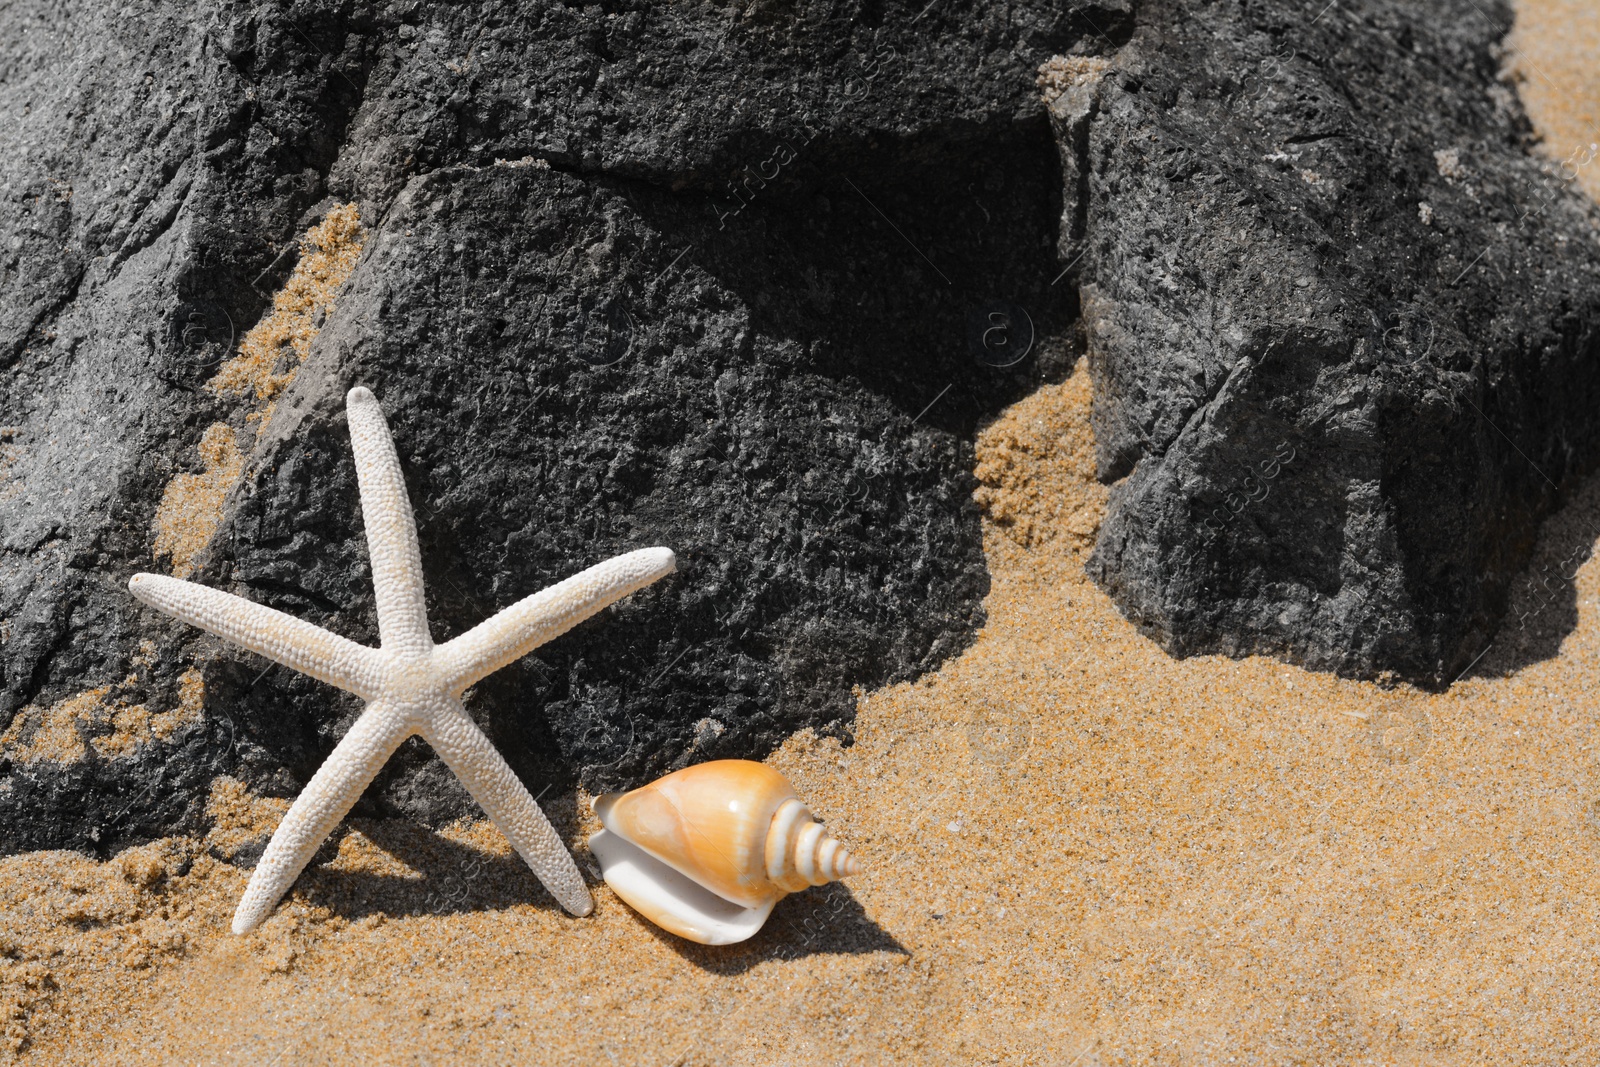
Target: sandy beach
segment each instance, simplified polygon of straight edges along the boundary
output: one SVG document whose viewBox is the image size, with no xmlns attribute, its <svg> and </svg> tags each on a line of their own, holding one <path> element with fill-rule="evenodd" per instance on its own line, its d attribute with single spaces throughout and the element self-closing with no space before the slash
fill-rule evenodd
<svg viewBox="0 0 1600 1067">
<path fill-rule="evenodd" d="M 1512 74 L 1519 95 L 1541 139 L 1541 151 L 1553 160 L 1570 163 L 1565 173 L 1591 196 L 1600 198 L 1600 88 L 1595 72 L 1600 61 L 1600 31 L 1595 27 L 1600 15 L 1587 0 L 1520 0 L 1515 4 L 1517 23 L 1507 40 L 1506 69 Z"/>
<path fill-rule="evenodd" d="M 351 820 L 258 933 L 228 934 L 251 854 L 287 808 L 224 778 L 212 786 L 209 835 L 152 842 L 102 863 L 68 852 L 33 853 L 0 859 L 0 1060 L 36 1064 L 980 1064 L 1517 1064 L 1586 1062 L 1600 1046 L 1600 742 L 1595 729 L 1600 670 L 1600 481 L 1593 481 L 1547 524 L 1506 626 L 1471 671 L 1443 694 L 1349 681 L 1260 658 L 1172 660 L 1139 633 L 1083 574 L 1108 494 L 1093 476 L 1088 377 L 1081 363 L 1070 379 L 1025 398 L 980 434 L 977 471 L 991 581 L 987 624 L 967 651 L 922 680 L 860 695 L 853 746 L 800 734 L 769 758 L 868 867 L 860 877 L 786 898 L 753 941 L 718 949 L 689 944 L 648 926 L 589 872 L 598 908 L 585 920 L 565 916 L 488 822 L 465 822 L 438 834 L 405 824 Z M 1574 0 L 1524 2 L 1511 61 L 1549 149 L 1600 138 L 1600 15 Z M 546 809 L 587 868 L 588 796 L 544 797 Z"/>
</svg>

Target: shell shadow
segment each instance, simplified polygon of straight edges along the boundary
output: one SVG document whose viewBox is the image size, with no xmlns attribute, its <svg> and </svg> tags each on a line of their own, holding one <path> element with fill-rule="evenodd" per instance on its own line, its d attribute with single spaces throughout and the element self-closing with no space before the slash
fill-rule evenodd
<svg viewBox="0 0 1600 1067">
<path fill-rule="evenodd" d="M 1465 674 L 1470 677 L 1498 678 L 1510 676 L 1535 663 L 1556 657 L 1566 636 L 1574 630 L 1578 621 L 1576 578 L 1578 570 L 1593 555 L 1600 532 L 1600 474 L 1585 478 L 1563 508 L 1548 517 L 1540 529 L 1535 547 L 1526 568 L 1511 581 L 1508 593 L 1508 609 L 1486 654 Z"/>
<path fill-rule="evenodd" d="M 445 915 L 497 909 L 525 903 L 550 910 L 560 907 L 516 853 L 499 855 L 450 839 L 425 826 L 405 820 L 352 819 L 344 822 L 296 882 L 296 889 L 315 905 L 326 907 L 350 921 L 377 913 L 396 918 L 403 915 Z M 338 844 L 351 830 L 357 830 L 377 848 L 421 875 L 402 875 L 328 866 L 338 854 Z"/>
<path fill-rule="evenodd" d="M 663 931 L 629 909 L 632 918 L 685 961 L 705 971 L 722 976 L 737 976 L 755 965 L 771 960 L 796 959 L 819 954 L 865 954 L 885 951 L 910 957 L 911 952 L 869 917 L 846 885 L 838 881 L 787 896 L 778 903 L 764 927 L 747 941 L 725 946 L 704 946 Z"/>
</svg>

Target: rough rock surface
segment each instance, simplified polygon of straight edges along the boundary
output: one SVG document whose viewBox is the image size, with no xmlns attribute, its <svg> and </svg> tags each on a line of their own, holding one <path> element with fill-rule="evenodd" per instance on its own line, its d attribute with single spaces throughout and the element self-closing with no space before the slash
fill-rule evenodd
<svg viewBox="0 0 1600 1067">
<path fill-rule="evenodd" d="M 1123 4 L 874 5 L 230 4 L 194 11 L 151 3 L 58 5 L 17 1 L 0 9 L 0 144 L 0 670 L 0 848 L 104 848 L 201 823 L 209 782 L 222 773 L 291 796 L 324 757 L 357 710 L 342 695 L 139 609 L 124 588 L 133 570 L 173 568 L 367 641 L 376 631 L 341 397 L 351 383 L 370 384 L 390 413 L 417 506 L 437 637 L 458 632 L 514 599 L 621 549 L 664 543 L 680 552 L 681 572 L 486 682 L 468 703 L 534 791 L 624 785 L 694 757 L 761 754 L 798 727 L 847 734 L 852 690 L 923 672 L 970 640 L 987 586 L 971 493 L 971 436 L 980 420 L 1070 366 L 1076 304 L 1052 247 L 1062 176 L 1033 72 L 1052 53 L 1106 47 L 1130 25 Z M 218 368 L 296 268 L 300 234 L 348 201 L 366 224 L 360 259 L 301 363 L 287 346 L 257 393 L 215 389 Z M 472 809 L 462 790 L 421 747 L 403 751 L 363 804 L 438 822 Z M 968 345 L 972 317 L 1003 300 L 1033 312 L 1033 351 L 1011 368 L 981 365 Z M 183 530 L 154 530 L 163 498 L 193 521 Z"/>
<path fill-rule="evenodd" d="M 9 0 L 0 13 L 0 275 L 0 848 L 105 848 L 202 823 L 208 788 L 225 773 L 280 797 L 294 794 L 356 714 L 341 695 L 139 609 L 124 590 L 133 570 L 173 568 L 368 641 L 376 630 L 341 397 L 351 383 L 372 385 L 392 417 L 418 512 L 437 637 L 457 633 L 516 598 L 614 552 L 653 543 L 677 549 L 682 571 L 487 681 L 468 704 L 535 792 L 625 785 L 693 758 L 761 753 L 801 726 L 848 735 L 852 688 L 914 676 L 964 646 L 979 623 L 986 580 L 971 495 L 972 435 L 983 418 L 1069 368 L 1081 328 L 1090 342 L 1102 476 L 1118 483 L 1092 572 L 1171 651 L 1268 651 L 1348 673 L 1446 681 L 1486 645 L 1542 517 L 1597 456 L 1595 213 L 1528 152 L 1529 131 L 1495 57 L 1508 12 L 1482 0 L 1258 3 L 1101 0 L 879 4 L 384 4 L 60 5 Z M 422 747 L 400 754 L 363 804 L 436 822 L 472 810 L 466 795 Z M 297 255 L 301 234 L 355 203 L 364 230 L 333 298 L 276 309 L 316 256 Z M 996 310 L 1029 310 L 1034 340 L 1025 360 L 975 359 Z M 238 390 L 219 387 L 248 327 L 292 317 Z"/>
<path fill-rule="evenodd" d="M 1068 193 L 1061 252 L 1080 261 L 1083 309 L 1093 375 L 1100 474 L 1117 484 L 1090 571 L 1128 615 L 1175 654 L 1267 652 L 1340 673 L 1445 685 L 1487 648 L 1506 609 L 1508 583 L 1526 563 L 1541 520 L 1600 455 L 1600 253 L 1595 209 L 1569 181 L 1591 152 L 1560 169 L 1529 154 L 1530 129 L 1500 70 L 1498 44 L 1511 23 L 1506 5 L 1478 0 L 1260 3 L 1146 0 L 1127 44 L 1101 61 L 1054 64 L 1052 120 L 1063 146 Z"/>
</svg>

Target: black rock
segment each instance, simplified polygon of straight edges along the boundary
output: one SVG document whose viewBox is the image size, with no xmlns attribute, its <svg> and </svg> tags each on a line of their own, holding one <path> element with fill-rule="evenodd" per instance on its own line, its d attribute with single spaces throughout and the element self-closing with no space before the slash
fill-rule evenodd
<svg viewBox="0 0 1600 1067">
<path fill-rule="evenodd" d="M 1511 25 L 1507 5 L 1476 0 L 1202 4 L 1155 0 L 1141 4 L 1132 37 L 1107 61 L 1062 64 L 1051 115 L 1067 162 L 1062 257 L 1079 262 L 1092 369 L 1100 473 L 1117 484 L 1090 571 L 1129 616 L 1173 653 L 1269 653 L 1344 674 L 1446 685 L 1488 646 L 1506 607 L 1508 583 L 1527 561 L 1540 521 L 1600 456 L 1600 260 L 1595 209 L 1567 180 L 1589 153 L 1561 169 L 1530 156 L 1530 127 L 1499 71 L 1498 43 Z"/>
<path fill-rule="evenodd" d="M 971 490 L 971 438 L 981 420 L 1071 366 L 1082 282 L 1103 474 L 1121 482 L 1092 569 L 1121 605 L 1174 651 L 1269 651 L 1347 673 L 1445 681 L 1484 646 L 1542 517 L 1595 458 L 1595 212 L 1529 152 L 1530 130 L 1496 65 L 1505 6 L 1392 0 L 1284 5 L 1087 2 L 691 5 L 286 4 L 188 10 L 146 3 L 68 13 L 44 3 L 10 5 L 0 31 L 0 273 L 0 724 L 0 847 L 101 849 L 202 824 L 209 783 L 227 773 L 276 796 L 297 793 L 359 709 L 342 694 L 137 607 L 124 587 L 152 559 L 152 516 L 174 475 L 198 469 L 201 434 L 224 422 L 244 446 L 243 468 L 194 576 L 367 642 L 377 637 L 342 399 L 351 384 L 374 387 L 393 424 L 417 510 L 436 637 L 454 635 L 519 597 L 618 551 L 659 543 L 677 550 L 681 570 L 478 686 L 468 705 L 534 792 L 628 785 L 694 758 L 761 755 L 802 726 L 848 739 L 853 691 L 928 671 L 971 639 L 987 584 Z M 298 373 L 263 425 L 205 386 L 295 267 L 299 235 L 347 201 L 369 227 L 361 259 Z M 437 823 L 472 809 L 464 792 L 419 743 L 396 757 L 362 806 Z M 193 686 L 204 678 L 204 709 L 128 749 L 108 708 L 176 709 Z M 54 707 L 55 758 L 24 735 Z M 1052 107 L 1040 106 L 1034 71 L 1053 55 Z"/>
<path fill-rule="evenodd" d="M 173 475 L 197 469 L 200 435 L 219 420 L 239 433 L 245 468 L 193 576 L 367 642 L 377 636 L 342 400 L 351 384 L 374 387 L 393 424 L 417 510 L 436 638 L 455 635 L 515 599 L 616 552 L 658 543 L 678 551 L 681 571 L 481 684 L 467 703 L 533 791 L 626 785 L 692 758 L 760 754 L 806 725 L 848 739 L 853 689 L 916 676 L 964 646 L 979 623 L 987 581 L 971 493 L 971 437 L 980 419 L 1069 368 L 1076 308 L 1049 236 L 1062 209 L 1060 163 L 1032 80 L 1043 59 L 1130 28 L 1118 3 L 836 5 L 802 2 L 769 8 L 662 5 L 226 5 L 201 13 L 147 2 L 69 14 L 49 4 L 12 4 L 0 29 L 0 102 L 17 120 L 0 133 L 0 449 L 0 722 L 24 727 L 86 692 L 155 712 L 178 706 L 182 671 L 202 672 L 204 712 L 129 752 L 108 745 L 108 714 L 58 722 L 82 755 L 57 760 L 15 743 L 0 758 L 0 847 L 101 849 L 201 824 L 210 780 L 231 773 L 276 796 L 296 793 L 358 711 L 346 696 L 138 607 L 125 592 L 129 574 L 152 567 L 152 517 Z M 292 385 L 261 427 L 205 386 L 296 264 L 296 240 L 334 204 L 356 201 L 369 230 L 361 260 Z M 395 759 L 363 806 L 438 822 L 472 809 L 464 792 L 419 743 Z M 1032 345 L 1019 363 L 968 347 L 969 320 L 1018 305 L 1032 316 Z"/>
</svg>

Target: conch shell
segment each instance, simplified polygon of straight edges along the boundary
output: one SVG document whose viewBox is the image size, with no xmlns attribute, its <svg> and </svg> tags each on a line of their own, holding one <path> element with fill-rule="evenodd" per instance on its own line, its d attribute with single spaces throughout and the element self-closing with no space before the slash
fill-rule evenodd
<svg viewBox="0 0 1600 1067">
<path fill-rule="evenodd" d="M 605 829 L 588 840 L 610 888 L 641 915 L 670 932 L 702 944 L 719 945 L 745 940 L 761 928 L 777 901 L 788 893 L 858 874 L 862 865 L 815 820 L 782 774 L 761 763 L 742 760 L 718 760 L 683 769 L 633 791 L 599 796 L 592 804 Z"/>
</svg>

